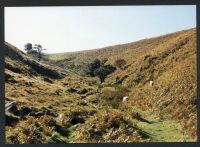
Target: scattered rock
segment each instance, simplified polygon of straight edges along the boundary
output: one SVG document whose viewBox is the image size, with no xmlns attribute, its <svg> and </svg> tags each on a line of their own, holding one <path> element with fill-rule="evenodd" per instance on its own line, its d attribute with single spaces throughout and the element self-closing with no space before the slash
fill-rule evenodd
<svg viewBox="0 0 200 147">
<path fill-rule="evenodd" d="M 33 83 L 31 82 L 25 82 L 24 84 L 27 86 L 33 86 Z"/>
<path fill-rule="evenodd" d="M 18 109 L 16 105 L 16 102 L 15 101 L 11 102 L 10 101 L 6 101 L 5 108 L 6 113 L 15 115 L 16 116 L 24 117 L 28 115 L 30 116 L 34 116 L 36 117 L 45 115 L 49 115 L 55 117 L 56 117 L 59 115 L 54 111 L 44 107 L 40 109 L 34 108 L 33 107 L 31 108 L 26 106 L 22 106 L 22 107 Z"/>
<path fill-rule="evenodd" d="M 25 116 L 32 112 L 32 109 L 28 107 L 24 106 L 22 107 L 21 107 L 19 111 L 21 116 Z"/>
<path fill-rule="evenodd" d="M 53 107 L 52 106 L 48 106 L 49 109 L 53 109 Z"/>
<path fill-rule="evenodd" d="M 77 103 L 82 106 L 87 106 L 88 105 L 86 101 L 82 101 Z"/>
<path fill-rule="evenodd" d="M 7 81 L 5 82 L 14 83 L 12 84 L 18 83 L 13 77 L 5 80 Z"/>
<path fill-rule="evenodd" d="M 46 110 L 45 113 L 47 115 L 54 116 L 52 117 L 57 117 L 59 115 L 54 111 L 50 110 Z"/>
<path fill-rule="evenodd" d="M 26 92 L 30 94 L 34 94 L 32 90 L 29 90 L 25 89 Z"/>
<path fill-rule="evenodd" d="M 77 92 L 77 90 L 76 89 L 71 87 L 71 88 L 68 89 L 68 92 L 75 93 L 73 92 Z"/>
<path fill-rule="evenodd" d="M 80 95 L 81 100 L 82 99 L 86 98 L 86 95 Z"/>
<path fill-rule="evenodd" d="M 44 81 L 49 83 L 53 83 L 53 81 L 46 77 L 44 77 Z"/>
<path fill-rule="evenodd" d="M 70 84 L 66 83 L 63 83 L 64 86 L 68 86 Z"/>
<path fill-rule="evenodd" d="M 83 117 L 79 116 L 73 116 L 75 117 L 71 118 L 70 123 L 73 125 L 75 125 L 79 123 L 82 124 L 86 121 L 85 120 Z"/>
<path fill-rule="evenodd" d="M 19 118 L 15 116 L 11 115 L 5 115 L 5 120 L 6 118 L 5 123 L 5 125 L 8 126 L 12 125 L 18 122 L 19 120 Z"/>
<path fill-rule="evenodd" d="M 16 102 L 15 101 L 9 102 L 11 101 L 6 101 L 5 106 L 5 111 L 8 112 L 13 113 L 15 115 L 19 115 L 19 111 L 16 105 Z"/>
</svg>

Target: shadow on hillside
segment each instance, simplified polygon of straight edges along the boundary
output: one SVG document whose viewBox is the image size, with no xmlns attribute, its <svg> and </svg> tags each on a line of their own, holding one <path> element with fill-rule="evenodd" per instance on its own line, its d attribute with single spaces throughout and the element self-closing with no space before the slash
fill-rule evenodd
<svg viewBox="0 0 200 147">
<path fill-rule="evenodd" d="M 150 124 L 157 123 L 154 121 L 150 121 L 141 116 L 138 112 L 137 112 L 133 114 L 133 118 L 134 118 L 142 122 L 144 122 Z"/>
</svg>

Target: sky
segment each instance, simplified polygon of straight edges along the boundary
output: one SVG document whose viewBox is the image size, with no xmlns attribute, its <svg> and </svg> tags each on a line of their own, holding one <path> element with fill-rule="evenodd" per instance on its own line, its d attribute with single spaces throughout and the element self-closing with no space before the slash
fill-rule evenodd
<svg viewBox="0 0 200 147">
<path fill-rule="evenodd" d="M 162 35 L 169 33 L 187 29 L 196 27 L 196 5 L 179 5 L 175 6 L 80 6 L 50 7 L 5 7 L 5 40 L 15 46 L 23 50 L 26 43 L 41 44 L 46 49 L 45 53 L 56 53 L 77 51 L 100 48 L 108 46 L 132 42 L 139 40 Z"/>
</svg>

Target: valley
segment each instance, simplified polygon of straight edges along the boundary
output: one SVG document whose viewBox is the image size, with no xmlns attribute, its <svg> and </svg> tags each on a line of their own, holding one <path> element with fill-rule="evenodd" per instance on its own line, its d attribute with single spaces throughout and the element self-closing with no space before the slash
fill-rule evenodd
<svg viewBox="0 0 200 147">
<path fill-rule="evenodd" d="M 139 142 L 192 142 L 197 140 L 197 76 L 196 57 L 197 53 L 196 44 L 196 28 L 191 29 L 130 43 L 83 51 L 52 54 L 45 54 L 44 58 L 39 63 L 29 55 L 9 43 L 5 41 L 5 97 L 6 103 L 15 102 L 6 112 L 6 144 L 37 143 L 104 143 Z M 84 71 L 93 60 L 98 59 L 106 65 L 112 65 L 115 69 L 106 76 L 103 82 L 96 76 L 88 76 Z M 123 101 L 123 97 L 127 97 L 127 100 Z M 153 86 L 150 85 L 150 81 L 153 81 Z"/>
</svg>

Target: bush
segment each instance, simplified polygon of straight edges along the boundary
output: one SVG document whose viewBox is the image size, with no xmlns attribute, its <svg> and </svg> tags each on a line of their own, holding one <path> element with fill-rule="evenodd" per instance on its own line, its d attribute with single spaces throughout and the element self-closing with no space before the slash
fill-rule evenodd
<svg viewBox="0 0 200 147">
<path fill-rule="evenodd" d="M 117 60 L 116 60 L 114 64 L 115 66 L 120 68 L 121 69 L 126 65 L 126 61 L 123 59 L 119 59 Z"/>
<path fill-rule="evenodd" d="M 27 53 L 30 53 L 28 52 L 32 51 L 33 48 L 31 43 L 26 43 L 28 44 L 25 44 L 24 48 Z"/>
<path fill-rule="evenodd" d="M 81 73 L 81 75 L 85 76 L 86 75 L 90 75 L 88 76 L 94 77 L 96 76 L 100 79 L 101 83 L 104 82 L 104 81 L 107 76 L 108 75 L 115 71 L 116 69 L 115 67 L 109 64 L 108 65 L 104 65 L 107 60 L 105 59 L 102 61 L 98 59 L 95 59 L 93 62 L 89 63 L 86 67 Z"/>
<path fill-rule="evenodd" d="M 87 65 L 88 67 L 87 72 L 86 70 L 87 74 L 88 74 L 93 77 L 95 76 L 94 72 L 98 69 L 99 69 L 101 65 L 101 61 L 99 59 L 95 59 L 95 60 Z"/>
<path fill-rule="evenodd" d="M 123 97 L 127 95 L 129 91 L 126 87 L 115 87 L 117 88 L 111 87 L 106 87 L 102 89 L 101 93 L 101 97 L 104 101 L 105 100 L 106 103 L 114 108 L 118 108 L 120 104 L 122 101 Z"/>
</svg>

